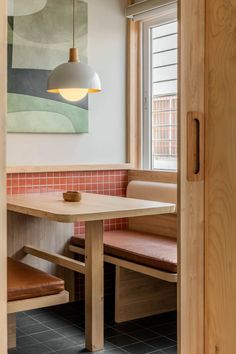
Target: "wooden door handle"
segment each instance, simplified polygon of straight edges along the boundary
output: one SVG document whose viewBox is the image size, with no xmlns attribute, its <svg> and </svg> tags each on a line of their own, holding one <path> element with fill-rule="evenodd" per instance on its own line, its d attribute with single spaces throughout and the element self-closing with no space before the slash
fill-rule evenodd
<svg viewBox="0 0 236 354">
<path fill-rule="evenodd" d="M 204 137 L 204 114 L 200 112 L 188 112 L 187 117 L 187 177 L 188 181 L 200 181 L 204 180 L 204 171 L 205 157 L 204 144 L 205 146 Z"/>
</svg>

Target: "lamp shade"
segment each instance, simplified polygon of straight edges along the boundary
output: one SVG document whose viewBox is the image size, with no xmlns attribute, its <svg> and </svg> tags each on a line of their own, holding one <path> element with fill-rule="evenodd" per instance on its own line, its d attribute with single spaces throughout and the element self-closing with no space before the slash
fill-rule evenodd
<svg viewBox="0 0 236 354">
<path fill-rule="evenodd" d="M 72 61 L 60 65 L 53 70 L 48 79 L 47 86 L 47 92 L 56 93 L 60 93 L 60 90 L 71 89 L 84 89 L 88 91 L 88 93 L 95 93 L 101 91 L 101 82 L 99 77 L 97 73 L 93 69 L 93 68 L 87 65 L 77 61 L 73 62 Z"/>
</svg>

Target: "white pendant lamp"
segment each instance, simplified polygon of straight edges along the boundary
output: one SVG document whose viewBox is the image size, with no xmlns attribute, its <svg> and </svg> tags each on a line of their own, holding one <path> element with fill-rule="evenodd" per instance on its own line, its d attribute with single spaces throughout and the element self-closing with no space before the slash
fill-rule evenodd
<svg viewBox="0 0 236 354">
<path fill-rule="evenodd" d="M 83 64 L 79 61 L 78 48 L 75 48 L 75 0 L 71 0 L 73 1 L 73 48 L 70 48 L 69 59 L 68 63 L 61 64 L 53 70 L 48 79 L 47 86 L 47 92 L 54 93 L 58 93 L 65 99 L 69 101 L 74 102 L 82 100 L 88 93 L 95 93 L 101 91 L 101 82 L 99 77 L 97 73 L 89 65 Z"/>
</svg>

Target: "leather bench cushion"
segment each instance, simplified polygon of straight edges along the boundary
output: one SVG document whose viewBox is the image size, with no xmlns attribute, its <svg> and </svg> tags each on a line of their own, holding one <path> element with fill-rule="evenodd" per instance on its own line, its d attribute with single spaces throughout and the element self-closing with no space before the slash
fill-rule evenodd
<svg viewBox="0 0 236 354">
<path fill-rule="evenodd" d="M 128 230 L 117 230 L 104 233 L 104 250 L 105 254 L 113 256 L 139 264 L 173 273 L 177 273 L 177 244 L 176 239 L 140 232 Z M 71 240 L 72 245 L 84 248 L 85 242 L 85 236 L 74 236 Z"/>
<path fill-rule="evenodd" d="M 13 301 L 33 298 L 57 294 L 64 290 L 64 281 L 54 276 L 48 274 L 40 270 L 34 268 L 21 262 L 15 260 L 11 258 L 8 258 L 8 302 Z"/>
</svg>

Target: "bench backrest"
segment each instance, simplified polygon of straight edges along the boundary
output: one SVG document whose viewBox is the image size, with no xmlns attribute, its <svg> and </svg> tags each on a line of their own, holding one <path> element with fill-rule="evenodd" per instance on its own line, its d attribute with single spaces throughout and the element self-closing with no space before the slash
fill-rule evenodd
<svg viewBox="0 0 236 354">
<path fill-rule="evenodd" d="M 129 182 L 127 189 L 127 197 L 141 199 L 173 203 L 177 204 L 177 184 L 145 181 L 133 180 Z M 147 216 L 143 217 L 129 218 L 129 228 L 133 230 L 140 231 L 149 232 L 154 234 L 177 238 L 177 218 L 176 214 L 164 214 L 166 215 Z"/>
</svg>

